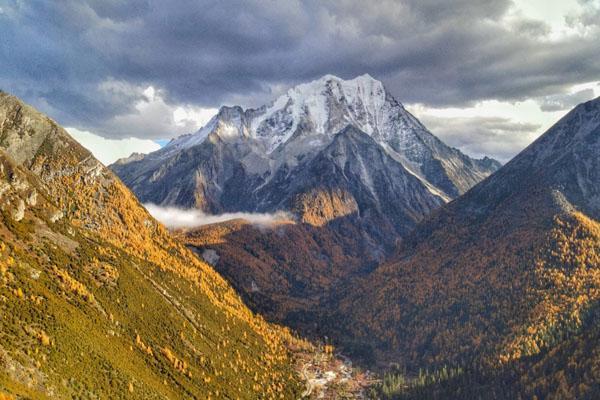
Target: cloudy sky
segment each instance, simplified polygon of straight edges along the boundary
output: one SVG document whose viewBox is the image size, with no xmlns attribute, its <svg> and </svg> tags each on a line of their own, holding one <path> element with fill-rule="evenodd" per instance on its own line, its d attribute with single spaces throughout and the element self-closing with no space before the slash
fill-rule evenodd
<svg viewBox="0 0 600 400">
<path fill-rule="evenodd" d="M 367 72 L 384 82 L 389 91 L 446 142 L 474 156 L 489 155 L 505 161 L 523 148 L 574 105 L 600 95 L 600 0 L 414 0 L 365 2 L 360 0 L 245 1 L 75 0 L 0 0 L 0 89 L 11 92 L 53 117 L 106 163 L 132 151 L 148 152 L 158 148 L 154 140 L 167 139 L 198 129 L 222 105 L 258 106 L 272 99 L 292 85 L 331 73 L 347 79 Z"/>
</svg>

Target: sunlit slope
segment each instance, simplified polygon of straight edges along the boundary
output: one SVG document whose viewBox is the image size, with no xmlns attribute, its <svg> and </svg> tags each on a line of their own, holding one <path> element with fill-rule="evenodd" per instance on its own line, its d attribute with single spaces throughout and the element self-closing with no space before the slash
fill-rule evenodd
<svg viewBox="0 0 600 400">
<path fill-rule="evenodd" d="M 266 323 L 247 309 L 233 290 L 218 274 L 170 237 L 164 228 L 152 219 L 120 181 L 66 134 L 57 124 L 3 92 L 0 96 L 0 292 L 0 387 L 4 392 L 35 398 L 55 397 L 64 398 L 295 398 L 300 391 L 286 346 L 299 344 L 285 331 Z"/>
<path fill-rule="evenodd" d="M 600 391 L 600 228 L 599 223 L 579 213 L 569 213 L 556 218 L 551 229 L 540 244 L 530 271 L 527 289 L 522 291 L 522 296 L 514 296 L 512 303 L 519 305 L 512 316 L 507 315 L 504 323 L 511 327 L 493 341 L 490 336 L 481 333 L 473 337 L 483 343 L 492 342 L 495 346 L 476 348 L 479 352 L 475 362 L 465 362 L 449 367 L 430 368 L 428 373 L 419 376 L 395 372 L 387 374 L 385 378 L 386 385 L 378 388 L 379 397 L 398 399 L 477 399 L 481 398 L 492 399 L 538 398 L 543 399 L 596 399 Z M 454 352 L 451 347 L 440 353 L 440 357 L 450 357 Z"/>
</svg>

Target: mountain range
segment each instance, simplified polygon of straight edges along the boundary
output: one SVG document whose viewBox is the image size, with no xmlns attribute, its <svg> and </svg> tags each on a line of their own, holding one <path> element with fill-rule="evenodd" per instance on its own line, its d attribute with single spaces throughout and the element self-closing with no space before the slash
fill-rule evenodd
<svg viewBox="0 0 600 400">
<path fill-rule="evenodd" d="M 110 167 L 121 179 L 95 159 L 52 120 L 8 94 L 0 92 L 0 395 L 33 398 L 298 398 L 332 375 L 316 366 L 321 375 L 303 390 L 308 366 L 298 354 L 317 360 L 332 352 L 331 345 L 315 357 L 315 346 L 272 321 L 284 324 L 313 339 L 323 339 L 363 367 L 376 369 L 383 378 L 370 389 L 371 399 L 433 399 L 597 398 L 600 386 L 600 98 L 579 105 L 503 167 L 491 159 L 474 160 L 440 142 L 375 80 L 367 75 L 346 81 L 330 76 L 293 88 L 270 104 L 256 109 L 225 107 L 198 133 L 177 138 L 157 152 L 123 159 Z M 198 209 L 211 213 L 235 211 L 290 212 L 264 226 L 240 219 L 170 232 L 146 211 L 141 202 Z M 348 364 L 333 360 L 340 377 L 348 373 Z"/>
<path fill-rule="evenodd" d="M 198 208 L 208 213 L 289 211 L 297 223 L 281 225 L 270 233 L 249 224 L 239 222 L 201 228 L 182 237 L 184 241 L 200 251 L 216 251 L 220 258 L 215 268 L 226 277 L 254 309 L 272 320 L 284 323 L 306 334 L 320 332 L 319 316 L 314 311 L 329 307 L 331 290 L 367 272 L 394 251 L 397 240 L 410 232 L 419 221 L 446 202 L 464 192 L 498 168 L 500 163 L 488 158 L 475 160 L 446 145 L 431 133 L 386 90 L 382 83 L 367 74 L 347 81 L 328 74 L 320 79 L 293 87 L 270 104 L 254 109 L 243 110 L 239 107 L 222 107 L 209 123 L 196 133 L 175 139 L 163 148 L 147 155 L 135 155 L 109 166 L 142 202 L 184 208 Z"/>
<path fill-rule="evenodd" d="M 424 397 L 459 398 L 484 396 L 488 398 L 592 398 L 598 393 L 597 344 L 589 340 L 597 335 L 600 322 L 597 314 L 600 297 L 600 144 L 600 98 L 578 106 L 501 169 L 455 201 L 435 212 L 418 226 L 404 242 L 394 257 L 377 268 L 346 294 L 340 304 L 340 313 L 353 341 L 358 341 L 377 354 L 376 359 L 396 362 L 408 368 L 458 366 L 469 372 L 458 380 L 461 384 L 438 383 L 435 391 L 419 394 Z"/>
<path fill-rule="evenodd" d="M 365 251 L 341 246 L 328 230 L 305 232 L 309 227 L 284 223 L 267 232 L 240 221 L 207 226 L 183 233 L 184 240 L 201 254 L 208 249 L 219 256 L 211 262 L 229 279 L 252 307 L 278 320 L 307 332 L 329 337 L 356 360 L 395 371 L 388 379 L 388 390 L 379 392 L 380 397 L 415 399 L 424 398 L 592 398 L 600 391 L 598 369 L 599 353 L 595 338 L 599 336 L 600 264 L 600 98 L 577 106 L 510 162 L 453 201 L 434 210 L 398 241 L 393 254 L 381 263 L 369 266 Z M 350 236 L 360 235 L 349 226 Z M 427 368 L 429 376 L 419 373 Z"/>
<path fill-rule="evenodd" d="M 236 211 L 270 212 L 284 210 L 293 212 L 302 221 L 319 227 L 341 218 L 350 218 L 377 242 L 390 245 L 395 237 L 407 234 L 423 217 L 449 200 L 463 193 L 499 167 L 499 163 L 489 158 L 475 160 L 446 145 L 433 135 L 386 90 L 382 83 L 367 74 L 348 81 L 327 74 L 318 80 L 293 87 L 270 104 L 254 109 L 244 110 L 240 107 L 222 107 L 216 116 L 196 133 L 177 138 L 161 149 L 147 155 L 135 155 L 117 162 L 110 167 L 142 202 L 198 209 L 212 213 Z"/>
<path fill-rule="evenodd" d="M 600 208 L 600 98 L 578 106 L 501 169 L 455 201 L 445 206 L 427 218 L 403 242 L 396 255 L 370 274 L 355 299 L 348 295 L 345 314 L 378 320 L 377 326 L 385 327 L 386 356 L 409 357 L 408 362 L 446 363 L 497 344 L 499 339 L 516 333 L 533 318 L 549 320 L 567 318 L 572 310 L 561 310 L 567 314 L 560 317 L 542 314 L 556 309 L 543 310 L 538 305 L 553 293 L 558 282 L 550 283 L 539 275 L 564 274 L 566 279 L 576 272 L 576 265 L 592 273 L 598 266 L 597 222 Z M 587 294 L 579 306 L 586 308 L 595 302 L 594 291 Z M 375 330 L 363 332 L 371 343 L 376 335 Z M 557 235 L 573 239 L 561 245 Z M 590 237 L 590 243 L 577 243 L 584 237 Z M 600 283 L 593 280 L 585 284 L 594 286 Z M 389 353 L 392 342 L 397 353 Z M 585 292 L 592 286 L 578 288 Z"/>
</svg>

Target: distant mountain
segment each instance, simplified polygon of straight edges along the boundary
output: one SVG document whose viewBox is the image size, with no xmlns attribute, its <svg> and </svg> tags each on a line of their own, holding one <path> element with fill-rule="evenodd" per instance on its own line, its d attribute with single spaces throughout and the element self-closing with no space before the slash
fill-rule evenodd
<svg viewBox="0 0 600 400">
<path fill-rule="evenodd" d="M 374 237 L 389 238 L 404 234 L 433 209 L 464 192 L 498 168 L 499 164 L 492 159 L 474 160 L 441 142 L 384 89 L 382 83 L 367 75 L 345 81 L 330 74 L 315 81 L 296 86 L 270 104 L 256 109 L 243 110 L 239 107 L 223 107 L 210 122 L 196 133 L 175 139 L 162 149 L 145 156 L 136 156 L 119 161 L 110 167 L 134 192 L 142 202 L 198 208 L 213 213 L 228 211 L 261 211 L 292 210 L 306 223 L 323 225 L 339 217 L 354 218 L 359 225 L 383 228 Z"/>
<path fill-rule="evenodd" d="M 215 252 L 219 259 L 213 266 L 230 281 L 254 310 L 277 322 L 284 323 L 307 334 L 321 335 L 320 313 L 332 306 L 332 291 L 367 273 L 394 250 L 397 238 L 407 235 L 417 222 L 456 195 L 463 192 L 497 168 L 499 163 L 489 159 L 474 160 L 445 145 L 428 131 L 387 92 L 381 83 L 367 75 L 348 81 L 330 76 L 293 88 L 270 105 L 245 111 L 238 107 L 225 107 L 198 133 L 181 137 L 159 151 L 145 156 L 138 155 L 111 165 L 112 169 L 133 189 L 143 202 L 201 208 L 210 212 L 290 210 L 297 216 L 298 223 L 281 225 L 274 230 L 265 230 L 240 221 L 208 226 L 184 232 L 181 239 L 200 252 Z"/>
<path fill-rule="evenodd" d="M 461 197 L 437 211 L 418 226 L 403 242 L 395 257 L 377 268 L 343 296 L 335 321 L 346 321 L 338 328 L 358 353 L 382 363 L 397 363 L 411 371 L 421 368 L 461 367 L 461 376 L 451 379 L 447 373 L 429 381 L 431 388 L 417 387 L 412 394 L 399 389 L 398 398 L 535 398 L 594 398 L 598 393 L 598 364 L 600 357 L 598 342 L 600 287 L 600 104 L 600 98 L 578 106 L 505 166 Z"/>
<path fill-rule="evenodd" d="M 299 398 L 302 389 L 288 345 L 304 345 L 283 329 L 269 324 L 246 308 L 236 293 L 213 269 L 171 238 L 165 228 L 154 220 L 125 186 L 54 122 L 12 96 L 0 93 L 0 398 L 137 398 L 144 399 L 189 398 L 214 399 Z"/>
</svg>

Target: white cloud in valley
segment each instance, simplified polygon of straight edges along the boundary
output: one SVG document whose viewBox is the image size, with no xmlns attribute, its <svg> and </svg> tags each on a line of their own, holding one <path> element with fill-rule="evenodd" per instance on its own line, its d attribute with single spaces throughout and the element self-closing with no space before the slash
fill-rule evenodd
<svg viewBox="0 0 600 400">
<path fill-rule="evenodd" d="M 191 228 L 238 219 L 242 219 L 254 225 L 266 227 L 278 222 L 290 221 L 293 217 L 288 213 L 282 211 L 274 213 L 247 213 L 239 212 L 214 215 L 207 214 L 197 209 L 185 209 L 174 207 L 164 207 L 149 203 L 144 205 L 145 207 L 152 216 L 169 228 Z"/>
</svg>

